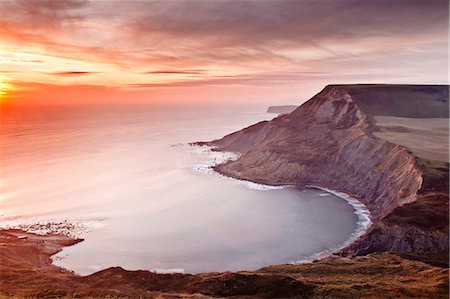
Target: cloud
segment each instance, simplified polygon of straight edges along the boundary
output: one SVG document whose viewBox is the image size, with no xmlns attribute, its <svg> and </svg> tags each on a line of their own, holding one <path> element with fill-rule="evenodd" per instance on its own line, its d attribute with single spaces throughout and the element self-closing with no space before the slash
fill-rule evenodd
<svg viewBox="0 0 450 299">
<path fill-rule="evenodd" d="M 166 69 L 168 70 L 158 70 L 145 72 L 142 74 L 152 74 L 161 75 L 168 74 L 166 75 L 177 74 L 194 74 L 192 75 L 204 74 L 205 72 L 205 70 L 198 69 L 188 70 L 172 70 Z"/>
<path fill-rule="evenodd" d="M 66 71 L 64 72 L 57 72 L 49 73 L 49 74 L 57 76 L 82 76 L 87 75 L 99 73 L 97 72 L 78 71 Z"/>
<path fill-rule="evenodd" d="M 306 82 L 309 80 L 321 80 L 330 82 L 336 80 L 336 74 L 324 72 L 282 72 L 278 73 L 273 73 L 269 74 L 265 73 L 244 75 L 212 76 L 203 79 L 183 80 L 179 80 L 174 82 L 162 83 L 142 83 L 124 84 L 124 87 L 134 89 L 170 88 L 179 87 L 210 86 L 253 86 L 266 87 L 280 85 L 296 85 L 300 82 Z M 378 70 L 374 72 L 360 73 L 340 73 L 338 76 L 342 82 L 347 82 L 350 80 L 357 80 L 363 77 L 368 81 L 381 80 L 387 75 L 383 72 Z"/>
<path fill-rule="evenodd" d="M 359 41 L 371 41 L 381 44 L 387 39 L 395 44 L 395 38 L 401 39 L 403 44 L 422 40 L 424 36 L 447 36 L 448 18 L 448 0 L 402 0 L 398 1 L 380 0 L 367 1 L 353 0 L 318 0 L 236 1 L 139 1 L 129 1 L 37 0 L 0 1 L 0 9 L 10 13 L 2 15 L 0 32 L 5 39 L 10 35 L 21 38 L 25 42 L 39 42 L 50 48 L 64 50 L 62 44 L 66 44 L 69 52 L 79 47 L 77 52 L 102 53 L 106 60 L 110 56 L 108 52 L 125 59 L 114 59 L 115 64 L 129 60 L 152 61 L 156 60 L 174 64 L 181 60 L 207 64 L 213 61 L 249 61 L 263 59 L 279 62 L 290 58 L 279 54 L 278 50 L 316 49 L 327 56 L 347 55 L 345 47 L 335 48 L 334 43 L 347 44 L 348 48 Z M 81 42 L 71 36 L 83 29 L 80 35 Z M 75 24 L 71 30 L 62 30 L 69 24 Z M 88 34 L 87 30 L 93 30 L 93 34 Z"/>
<path fill-rule="evenodd" d="M 83 20 L 84 16 L 80 10 L 87 7 L 89 1 L 85 0 L 60 0 L 56 1 L 48 0 L 4 0 L 0 2 L 0 10 L 2 14 L 0 18 L 0 34 L 4 41 L 20 42 L 26 45 L 32 44 L 43 45 L 52 45 L 56 44 L 62 40 L 64 36 L 63 27 Z"/>
<path fill-rule="evenodd" d="M 88 4 L 88 0 L 60 0 L 56 1 L 48 0 L 5 0 L 0 2 L 0 8 L 2 11 L 2 21 L 6 21 L 23 28 L 25 27 L 37 29 L 60 26 L 62 23 L 81 19 L 83 16 L 76 11 L 84 7 Z"/>
<path fill-rule="evenodd" d="M 20 70 L 26 79 L 42 82 L 49 78 L 41 76 L 42 70 L 87 69 L 93 72 L 54 72 L 55 83 L 67 84 L 68 80 L 62 77 L 78 76 L 77 81 L 88 84 L 107 84 L 136 88 L 225 85 L 274 86 L 301 84 L 309 80 L 328 79 L 339 77 L 360 81 L 370 77 L 388 80 L 407 80 L 406 76 L 419 82 L 426 80 L 445 80 L 447 76 L 448 50 L 448 0 L 423 1 L 419 0 L 374 0 L 370 1 L 348 0 L 204 1 L 146 1 L 20 0 L 0 1 L 0 11 L 9 12 L 0 16 L 0 34 L 2 41 L 15 51 L 35 54 L 41 61 L 39 69 L 31 70 L 28 65 L 21 66 L 9 64 L 12 71 Z M 94 73 L 98 76 L 87 76 Z"/>
<path fill-rule="evenodd" d="M 389 54 L 419 47 L 425 44 L 447 41 L 448 23 L 448 0 L 427 1 L 417 0 L 403 0 L 399 1 L 377 0 L 372 1 L 344 0 L 337 1 L 329 0 L 279 0 L 277 1 L 221 1 L 165 1 L 138 2 L 131 6 L 120 1 L 106 10 L 122 11 L 126 17 L 120 20 L 124 40 L 128 40 L 138 49 L 146 48 L 150 50 L 141 53 L 145 62 L 145 55 L 151 56 L 157 53 L 167 55 L 166 63 L 173 60 L 202 66 L 219 65 L 241 67 L 247 72 L 251 69 L 258 71 L 262 69 L 271 70 L 310 69 L 312 65 L 321 67 L 318 62 L 327 63 L 337 60 L 347 60 L 353 57 L 353 66 L 344 66 L 357 68 L 357 59 L 384 53 Z M 432 55 L 445 59 L 446 53 L 436 50 Z"/>
<path fill-rule="evenodd" d="M 142 39 L 160 34 L 165 34 L 182 39 L 209 39 L 210 44 L 221 46 L 238 44 L 252 47 L 276 43 L 310 43 L 314 45 L 323 40 L 351 40 L 357 38 L 406 35 L 421 33 L 433 33 L 445 31 L 448 25 L 448 1 L 444 0 L 423 1 L 419 0 L 404 0 L 398 1 L 378 0 L 370 1 L 348 0 L 335 1 L 327 0 L 316 1 L 310 0 L 280 0 L 276 1 L 235 1 L 230 3 L 226 1 L 184 1 L 178 2 L 166 1 L 139 2 L 134 6 L 123 5 L 120 10 L 130 13 L 129 27 Z"/>
</svg>

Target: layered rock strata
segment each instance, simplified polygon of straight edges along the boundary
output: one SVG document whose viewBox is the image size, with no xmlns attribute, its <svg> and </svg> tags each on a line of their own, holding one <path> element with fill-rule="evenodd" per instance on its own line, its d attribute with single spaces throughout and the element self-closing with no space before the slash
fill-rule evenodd
<svg viewBox="0 0 450 299">
<path fill-rule="evenodd" d="M 408 107 L 403 95 L 422 92 L 423 88 L 415 86 L 405 86 L 395 87 L 396 92 L 400 92 L 401 99 L 392 98 L 380 100 L 380 91 L 374 86 L 327 86 L 325 89 L 291 113 L 268 121 L 261 122 L 212 142 L 200 143 L 214 146 L 215 150 L 237 152 L 241 154 L 240 159 L 216 166 L 215 170 L 228 176 L 265 184 L 282 185 L 288 184 L 303 188 L 309 185 L 314 185 L 347 193 L 363 202 L 370 209 L 373 224 L 365 236 L 344 251 L 349 254 L 365 254 L 378 251 L 390 251 L 418 255 L 436 254 L 448 250 L 448 229 L 429 230 L 422 226 L 400 221 L 388 221 L 391 214 L 418 201 L 421 197 L 430 193 L 421 191 L 424 179 L 423 170 L 410 150 L 404 147 L 376 137 L 372 133 L 376 128 L 373 118 L 374 113 L 383 114 L 383 104 L 390 115 L 411 116 L 412 112 L 407 114 L 402 106 Z M 448 108 L 448 91 L 446 100 L 445 87 L 428 87 L 439 92 L 435 101 Z M 438 184 L 440 199 L 439 204 L 443 209 L 448 203 L 448 188 Z M 436 104 L 431 101 L 418 103 L 423 106 L 430 105 L 435 109 Z M 444 223 L 443 227 L 448 226 L 448 216 L 436 220 Z M 431 117 L 442 114 L 441 109 L 424 116 Z M 416 107 L 420 113 L 427 113 L 427 107 Z M 414 217 L 423 217 L 419 209 Z M 436 205 L 436 199 L 429 202 Z"/>
</svg>

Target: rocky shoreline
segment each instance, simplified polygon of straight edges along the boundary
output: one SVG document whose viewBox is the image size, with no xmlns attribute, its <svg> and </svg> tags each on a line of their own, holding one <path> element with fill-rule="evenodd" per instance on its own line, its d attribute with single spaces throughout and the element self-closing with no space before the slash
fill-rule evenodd
<svg viewBox="0 0 450 299">
<path fill-rule="evenodd" d="M 410 297 L 447 298 L 449 285 L 448 252 L 448 161 L 440 162 L 421 159 L 403 146 L 376 137 L 372 134 L 377 128 L 373 115 L 390 115 L 404 117 L 448 117 L 448 86 L 415 86 L 353 85 L 349 86 L 330 86 L 291 113 L 254 125 L 211 142 L 201 142 L 197 144 L 214 146 L 221 151 L 239 152 L 241 157 L 213 167 L 216 171 L 227 176 L 269 185 L 294 185 L 300 187 L 316 185 L 348 194 L 364 203 L 370 209 L 373 224 L 366 233 L 340 253 L 340 257 L 330 257 L 309 264 L 268 266 L 257 271 L 192 274 L 158 274 L 148 271 L 128 271 L 118 267 L 109 268 L 87 276 L 79 276 L 51 265 L 51 256 L 66 246 L 73 245 L 81 240 L 56 235 L 40 236 L 18 230 L 0 230 L 0 296 L 39 297 L 102 297 L 109 296 L 125 298 L 158 297 L 176 298 L 185 297 L 220 297 L 313 298 Z"/>
<path fill-rule="evenodd" d="M 345 249 L 365 234 L 372 224 L 370 212 L 365 205 L 356 199 L 345 193 L 313 185 L 308 185 L 304 188 L 309 188 L 318 189 L 334 195 L 342 199 L 352 206 L 358 219 L 356 229 L 350 236 L 348 240 L 334 248 L 315 253 L 312 256 L 293 263 L 305 263 L 331 256 Z M 231 179 L 239 183 L 246 185 L 247 188 L 257 190 L 270 190 L 288 187 L 295 187 L 295 185 L 269 185 L 258 182 L 243 179 L 235 177 L 228 176 L 215 170 L 216 166 L 224 164 L 228 162 L 237 160 L 240 156 L 238 153 L 232 152 L 221 151 L 216 148 L 202 142 L 196 142 L 194 143 L 190 143 L 189 146 L 202 148 L 202 153 L 213 154 L 215 155 L 208 163 L 194 166 L 193 169 L 196 171 L 222 177 L 222 178 Z"/>
<path fill-rule="evenodd" d="M 433 182 L 434 178 L 427 174 L 427 169 L 417 163 L 417 159 L 409 149 L 376 137 L 372 133 L 376 128 L 370 111 L 370 91 L 374 86 L 361 88 L 366 91 L 364 101 L 352 95 L 354 87 L 340 86 L 328 86 L 321 92 L 290 114 L 278 117 L 273 120 L 259 123 L 211 142 L 201 143 L 215 147 L 219 151 L 230 151 L 242 153 L 240 158 L 214 167 L 216 171 L 224 175 L 265 184 L 281 185 L 288 184 L 302 188 L 308 185 L 317 185 L 348 194 L 364 203 L 371 212 L 373 224 L 366 234 L 341 252 L 348 256 L 364 255 L 373 252 L 387 251 L 410 255 L 422 259 L 448 252 L 448 217 L 441 216 L 435 221 L 442 224 L 442 230 L 431 230 L 403 221 L 392 221 L 394 215 L 409 209 L 416 204 L 425 202 L 445 208 L 448 203 L 448 183 Z M 448 266 L 448 255 L 444 255 L 434 263 Z M 407 94 L 420 87 L 396 87 Z M 448 162 L 443 172 L 444 177 L 448 179 Z M 426 105 L 434 105 L 426 102 L 419 109 L 427 110 Z M 418 210 L 412 217 L 423 217 Z M 435 87 L 439 92 L 446 87 Z M 432 212 L 427 217 L 433 218 Z M 400 106 L 404 103 L 393 103 Z"/>
<path fill-rule="evenodd" d="M 79 276 L 51 264 L 51 256 L 60 250 L 64 246 L 70 246 L 81 241 L 58 235 L 48 235 L 42 236 L 18 230 L 0 230 L 0 259 L 1 263 L 0 280 L 0 298 L 8 297 L 21 298 L 169 298 L 253 297 L 268 298 L 322 298 L 401 297 L 448 298 L 448 269 L 430 266 L 424 263 L 406 259 L 394 254 L 386 253 L 369 254 L 365 256 L 352 258 L 327 258 L 307 264 L 269 266 L 253 272 L 242 271 L 238 272 L 192 274 L 159 274 L 145 270 L 129 271 L 119 267 L 112 267 L 87 276 Z"/>
</svg>

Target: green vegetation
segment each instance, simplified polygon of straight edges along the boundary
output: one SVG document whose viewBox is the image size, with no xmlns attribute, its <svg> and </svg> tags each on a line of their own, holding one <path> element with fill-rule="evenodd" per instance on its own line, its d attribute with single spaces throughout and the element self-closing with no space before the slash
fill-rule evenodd
<svg viewBox="0 0 450 299">
<path fill-rule="evenodd" d="M 449 188 L 449 163 L 447 162 L 428 160 L 420 158 L 416 158 L 417 163 L 423 174 L 424 181 L 421 190 L 421 192 L 429 191 L 448 192 Z"/>
<path fill-rule="evenodd" d="M 363 84 L 361 85 L 338 85 L 347 89 L 360 108 L 368 115 L 378 115 L 416 118 L 449 118 L 449 85 L 403 85 Z"/>
</svg>

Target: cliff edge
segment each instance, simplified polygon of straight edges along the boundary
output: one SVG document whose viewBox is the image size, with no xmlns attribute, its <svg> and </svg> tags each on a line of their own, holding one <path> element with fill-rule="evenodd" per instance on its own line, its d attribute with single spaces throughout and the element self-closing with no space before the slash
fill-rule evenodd
<svg viewBox="0 0 450 299">
<path fill-rule="evenodd" d="M 17 230 L 0 230 L 0 297 L 15 296 L 21 298 L 99 297 L 142 298 L 165 297 L 170 298 L 251 297 L 274 298 L 389 298 L 395 297 L 448 298 L 448 267 L 448 249 L 448 86 L 348 85 L 329 86 L 291 113 L 254 125 L 215 141 L 198 143 L 216 146 L 216 150 L 241 152 L 240 159 L 216 166 L 216 170 L 226 175 L 268 184 L 293 184 L 300 188 L 315 185 L 349 193 L 367 205 L 372 214 L 372 226 L 363 237 L 341 252 L 347 257 L 330 257 L 307 264 L 269 266 L 256 271 L 191 274 L 159 274 L 145 270 L 129 271 L 115 266 L 87 276 L 79 276 L 51 264 L 51 255 L 68 246 L 81 241 L 57 235 L 40 236 Z"/>
<path fill-rule="evenodd" d="M 448 265 L 448 161 L 436 161 L 422 158 L 414 154 L 415 146 L 408 147 L 394 141 L 401 139 L 410 129 L 405 123 L 421 121 L 426 125 L 431 119 L 448 121 L 448 86 L 410 85 L 330 85 L 290 114 L 280 116 L 270 121 L 264 121 L 206 144 L 215 146 L 216 150 L 240 152 L 240 158 L 215 167 L 216 171 L 228 176 L 268 184 L 278 185 L 291 184 L 301 188 L 313 185 L 348 193 L 362 202 L 370 209 L 373 224 L 366 234 L 342 252 L 349 255 L 359 255 L 382 251 L 391 251 L 435 264 Z M 393 138 L 380 138 L 377 133 L 391 129 Z M 401 121 L 403 125 L 382 126 L 386 118 L 390 121 Z M 446 130 L 448 153 L 448 124 Z"/>
</svg>

